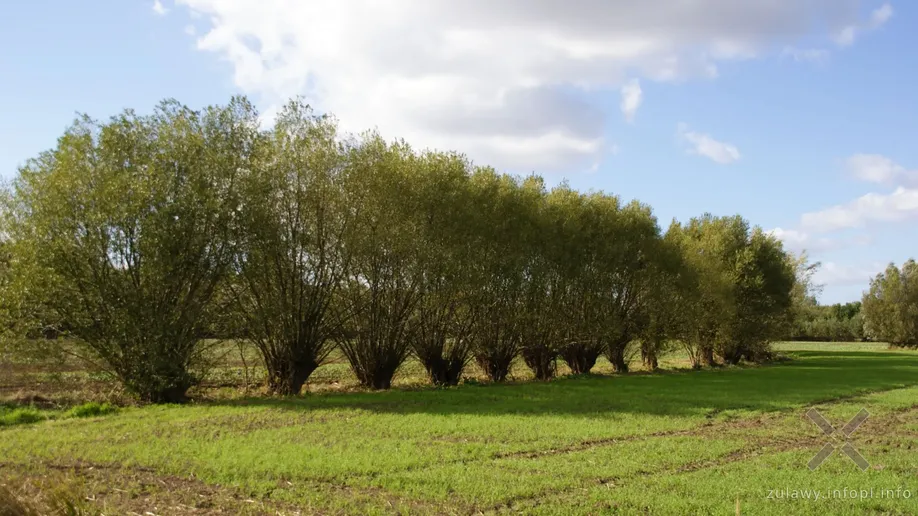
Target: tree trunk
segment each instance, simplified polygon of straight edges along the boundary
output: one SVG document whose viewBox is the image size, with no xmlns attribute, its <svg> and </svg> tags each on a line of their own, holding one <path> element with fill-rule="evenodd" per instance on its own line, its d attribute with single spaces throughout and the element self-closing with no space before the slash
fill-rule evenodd
<svg viewBox="0 0 918 516">
<path fill-rule="evenodd" d="M 268 386 L 271 393 L 282 396 L 294 396 L 299 395 L 305 383 L 318 366 L 314 360 L 308 359 L 304 359 L 296 361 L 292 361 L 288 359 L 280 358 L 266 361 L 266 366 L 268 374 Z"/>
<path fill-rule="evenodd" d="M 523 353 L 523 357 L 526 363 L 532 370 L 537 380 L 546 381 L 552 379 L 555 375 L 557 363 L 557 356 L 555 351 L 548 346 L 540 346 L 536 347 L 524 349 Z"/>
<path fill-rule="evenodd" d="M 607 357 L 611 363 L 615 372 L 620 373 L 628 373 L 628 364 L 626 358 L 626 348 L 629 341 L 624 341 L 620 340 L 613 343 L 610 348 Z"/>
<path fill-rule="evenodd" d="M 715 366 L 717 365 L 716 361 L 714 357 L 714 350 L 712 346 L 705 345 L 701 350 L 701 356 L 703 365 L 710 366 Z"/>
<path fill-rule="evenodd" d="M 440 357 L 436 357 L 425 361 L 424 364 L 432 383 L 437 386 L 453 386 L 458 385 L 463 369 L 463 363 L 458 360 L 451 360 Z"/>
<path fill-rule="evenodd" d="M 620 373 L 627 373 L 629 369 L 629 365 L 626 356 L 627 348 L 632 339 L 629 335 L 622 335 L 616 339 L 610 340 L 606 350 L 606 357 L 612 365 L 615 372 Z"/>
<path fill-rule="evenodd" d="M 574 374 L 588 374 L 594 366 L 598 358 L 601 354 L 601 348 L 599 344 L 587 341 L 585 342 L 581 341 L 568 344 L 561 350 L 561 356 L 568 365 Z"/>
<path fill-rule="evenodd" d="M 513 358 L 505 356 L 488 354 L 476 355 L 476 360 L 485 373 L 492 382 L 501 382 L 505 381 L 509 373 Z"/>
<path fill-rule="evenodd" d="M 654 371 L 658 369 L 658 359 L 655 347 L 652 345 L 647 346 L 642 346 L 641 353 L 643 366 L 648 370 Z"/>
<path fill-rule="evenodd" d="M 141 400 L 157 404 L 179 404 L 188 402 L 187 391 L 188 387 L 178 386 L 168 388 L 147 393 L 144 393 L 140 395 Z"/>
</svg>

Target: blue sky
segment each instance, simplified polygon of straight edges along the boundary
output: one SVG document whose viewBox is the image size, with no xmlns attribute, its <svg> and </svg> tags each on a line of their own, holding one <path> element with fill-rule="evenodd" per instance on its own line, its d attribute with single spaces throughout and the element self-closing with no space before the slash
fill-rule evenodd
<svg viewBox="0 0 918 516">
<path fill-rule="evenodd" d="M 246 93 L 262 110 L 268 123 L 279 102 L 302 93 L 319 109 L 335 113 L 346 130 L 377 128 L 387 137 L 404 137 L 417 146 L 456 149 L 509 172 L 539 172 L 552 184 L 565 178 L 579 189 L 601 189 L 651 204 L 664 227 L 673 216 L 682 220 L 707 211 L 720 215 L 739 213 L 824 264 L 817 280 L 825 284 L 822 302 L 857 300 L 871 277 L 891 261 L 899 263 L 915 254 L 918 212 L 918 96 L 913 92 L 918 66 L 917 4 L 903 1 L 807 0 L 721 0 L 622 2 L 531 0 L 444 2 L 412 0 L 349 0 L 300 2 L 293 0 L 97 0 L 86 3 L 33 0 L 8 4 L 0 21 L 0 109 L 0 175 L 9 180 L 23 161 L 52 146 L 78 110 L 102 119 L 128 107 L 147 112 L 158 100 L 172 96 L 193 107 L 225 102 L 234 93 Z"/>
</svg>

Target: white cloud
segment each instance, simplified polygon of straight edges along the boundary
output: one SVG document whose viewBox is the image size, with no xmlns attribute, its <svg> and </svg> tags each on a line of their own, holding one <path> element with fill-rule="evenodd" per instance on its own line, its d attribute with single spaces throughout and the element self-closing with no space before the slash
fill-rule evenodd
<svg viewBox="0 0 918 516">
<path fill-rule="evenodd" d="M 167 14 L 169 10 L 164 6 L 161 0 L 154 0 L 152 7 L 153 11 L 158 15 L 162 16 Z"/>
<path fill-rule="evenodd" d="M 856 154 L 845 160 L 845 169 L 853 177 L 864 181 L 897 187 L 890 193 L 868 193 L 852 201 L 817 211 L 803 214 L 801 218 L 801 229 L 805 231 L 818 232 L 830 232 L 838 230 L 863 227 L 871 223 L 900 221 L 918 218 L 918 171 L 911 171 L 887 157 L 875 154 Z"/>
<path fill-rule="evenodd" d="M 839 238 L 815 237 L 811 234 L 800 230 L 790 229 L 785 229 L 778 227 L 767 232 L 780 240 L 784 243 L 785 248 L 797 252 L 806 251 L 809 253 L 818 253 L 866 245 L 873 241 L 869 235 L 859 235 L 848 238 Z"/>
<path fill-rule="evenodd" d="M 829 55 L 828 51 L 824 49 L 811 48 L 803 49 L 791 46 L 786 46 L 782 53 L 782 57 L 789 57 L 798 62 L 822 62 L 828 59 Z"/>
<path fill-rule="evenodd" d="M 386 137 L 402 137 L 418 146 L 456 149 L 495 166 L 537 171 L 582 169 L 606 154 L 605 126 L 608 115 L 583 92 L 618 93 L 628 78 L 657 81 L 676 81 L 717 76 L 717 65 L 725 61 L 755 58 L 811 35 L 816 26 L 831 34 L 857 22 L 856 0 L 720 0 L 617 2 L 602 0 L 467 0 L 460 2 L 418 0 L 176 0 L 201 19 L 197 47 L 227 60 L 233 67 L 235 84 L 269 112 L 293 95 L 302 94 L 318 109 L 335 113 L 346 131 L 377 127 Z"/>
<path fill-rule="evenodd" d="M 868 193 L 846 204 L 838 205 L 820 211 L 802 214 L 800 226 L 806 230 L 818 232 L 829 232 L 843 229 L 864 227 L 867 223 L 900 221 L 918 217 L 918 189 L 899 187 L 890 194 Z"/>
<path fill-rule="evenodd" d="M 837 45 L 844 47 L 852 45 L 855 41 L 858 35 L 863 32 L 877 29 L 887 22 L 893 16 L 893 11 L 892 7 L 888 2 L 884 4 L 872 11 L 869 19 L 863 22 L 850 24 L 843 27 L 834 34 L 833 38 Z"/>
<path fill-rule="evenodd" d="M 870 182 L 884 184 L 918 185 L 918 170 L 910 171 L 887 157 L 875 154 L 856 154 L 846 159 L 846 167 L 851 175 L 858 179 Z"/>
<path fill-rule="evenodd" d="M 885 23 L 892 17 L 893 13 L 892 6 L 888 3 L 884 3 L 881 7 L 875 10 L 871 13 L 871 17 L 869 27 L 873 29 L 879 27 Z"/>
<path fill-rule="evenodd" d="M 768 231 L 767 233 L 783 241 L 786 246 L 795 249 L 804 249 L 809 241 L 809 235 L 801 231 L 790 229 L 783 229 L 779 227 Z"/>
<path fill-rule="evenodd" d="M 737 147 L 731 144 L 719 141 L 707 134 L 691 131 L 686 124 L 680 123 L 677 128 L 677 132 L 680 139 L 689 144 L 688 152 L 706 157 L 720 164 L 728 164 L 739 160 L 741 155 Z"/>
<path fill-rule="evenodd" d="M 643 93 L 638 79 L 632 79 L 623 85 L 621 89 L 621 110 L 625 117 L 626 121 L 633 122 L 635 115 L 643 100 Z"/>
<path fill-rule="evenodd" d="M 867 286 L 872 278 L 885 269 L 885 265 L 881 263 L 877 262 L 864 266 L 854 266 L 842 265 L 831 261 L 829 262 L 824 262 L 814 275 L 813 279 L 816 284 L 821 284 L 829 286 L 841 286 L 862 285 Z"/>
</svg>

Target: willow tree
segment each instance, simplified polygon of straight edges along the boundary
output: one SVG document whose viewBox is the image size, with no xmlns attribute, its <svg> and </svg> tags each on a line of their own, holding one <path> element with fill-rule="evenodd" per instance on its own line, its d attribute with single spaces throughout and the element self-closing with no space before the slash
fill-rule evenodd
<svg viewBox="0 0 918 516">
<path fill-rule="evenodd" d="M 786 334 L 793 320 L 793 297 L 796 280 L 796 272 L 791 258 L 783 249 L 781 242 L 756 227 L 750 231 L 746 244 L 732 264 L 734 283 L 735 317 L 730 324 L 729 338 L 719 342 L 718 352 L 725 362 L 736 365 L 741 359 L 756 361 L 771 358 L 770 343 Z"/>
<path fill-rule="evenodd" d="M 912 348 L 918 347 L 918 263 L 913 259 L 909 259 L 900 268 L 891 263 L 884 271 L 871 280 L 870 287 L 864 294 L 862 302 L 862 312 L 868 332 L 875 338 L 889 343 L 894 346 Z"/>
<path fill-rule="evenodd" d="M 497 173 L 492 169 L 482 168 L 473 173 L 471 182 L 473 203 L 479 214 L 473 219 L 474 230 L 471 242 L 478 256 L 472 263 L 473 286 L 470 290 L 473 305 L 480 313 L 470 335 L 474 356 L 479 366 L 492 381 L 498 382 L 506 380 L 513 363 L 520 353 L 522 342 L 525 249 L 519 236 L 524 230 L 527 218 L 525 197 L 518 178 Z"/>
<path fill-rule="evenodd" d="M 475 247 L 471 244 L 477 207 L 472 202 L 470 186 L 470 164 L 462 155 L 430 152 L 421 156 L 414 184 L 417 191 L 415 216 L 419 218 L 419 237 L 422 241 L 419 257 L 421 298 L 418 302 L 412 319 L 411 344 L 413 352 L 424 366 L 434 385 L 457 385 L 471 357 L 471 343 L 470 334 L 478 309 L 472 301 L 471 290 L 475 287 L 472 272 L 473 262 L 478 259 Z"/>
<path fill-rule="evenodd" d="M 589 373 L 606 348 L 606 333 L 608 325 L 613 322 L 608 306 L 607 273 L 615 263 L 609 261 L 610 251 L 617 240 L 620 205 L 617 197 L 599 193 L 581 194 L 564 186 L 554 189 L 548 198 L 556 214 L 556 222 L 562 228 L 558 246 L 560 273 L 563 278 L 564 295 L 558 323 L 563 333 L 560 353 L 574 374 Z"/>
<path fill-rule="evenodd" d="M 409 355 L 415 329 L 412 320 L 423 293 L 423 270 L 420 265 L 423 245 L 417 207 L 417 191 L 413 182 L 420 168 L 418 156 L 403 142 L 389 144 L 376 134 L 368 134 L 349 154 L 349 175 L 347 189 L 353 199 L 351 209 L 361 211 L 356 216 L 356 227 L 347 239 L 349 262 L 338 306 L 350 315 L 336 340 L 361 384 L 376 389 L 389 389 L 395 373 Z"/>
<path fill-rule="evenodd" d="M 684 254 L 688 266 L 692 268 L 696 282 L 694 303 L 684 308 L 691 311 L 692 326 L 685 330 L 681 341 L 695 368 L 716 365 L 715 352 L 719 343 L 729 339 L 728 325 L 734 316 L 736 308 L 734 296 L 732 271 L 730 265 L 735 256 L 745 245 L 748 226 L 740 217 L 716 217 L 706 214 L 701 217 L 694 218 L 685 224 L 675 224 L 671 226 L 669 235 L 676 241 Z"/>
<path fill-rule="evenodd" d="M 314 115 L 309 106 L 295 99 L 281 111 L 272 130 L 265 134 L 258 166 L 241 179 L 246 201 L 241 210 L 243 224 L 240 228 L 237 276 L 229 285 L 245 325 L 245 333 L 259 349 L 266 367 L 268 387 L 272 392 L 282 395 L 297 394 L 314 370 L 326 359 L 334 344 L 333 338 L 341 329 L 347 314 L 333 303 L 340 291 L 351 258 L 347 242 L 360 209 L 347 195 L 347 148 L 339 140 L 334 119 Z"/>
<path fill-rule="evenodd" d="M 741 216 L 715 217 L 707 214 L 684 225 L 674 225 L 671 229 L 674 238 L 680 241 L 688 266 L 692 268 L 696 281 L 695 302 L 684 309 L 691 312 L 693 323 L 682 339 L 695 366 L 716 364 L 718 355 L 725 363 L 736 363 L 743 358 L 757 360 L 768 357 L 768 343 L 784 334 L 793 316 L 793 297 L 798 288 L 793 257 L 786 253 L 779 242 L 757 228 L 752 228 Z"/>
<path fill-rule="evenodd" d="M 240 204 L 238 177 L 250 168 L 258 137 L 257 114 L 247 101 L 236 98 L 226 106 L 194 111 L 173 101 L 162 102 L 152 115 L 142 116 L 129 110 L 103 124 L 84 116 L 76 121 L 58 141 L 57 147 L 38 156 L 21 168 L 12 188 L 9 237 L 14 262 L 30 264 L 29 274 L 19 275 L 21 281 L 36 281 L 43 304 L 67 324 L 68 333 L 88 349 L 94 360 L 118 377 L 128 390 L 147 402 L 175 402 L 184 400 L 188 389 L 199 380 L 196 369 L 202 358 L 202 337 L 212 316 L 211 303 L 215 290 L 230 270 L 235 250 L 233 236 Z"/>
<path fill-rule="evenodd" d="M 543 179 L 536 176 L 529 176 L 522 184 L 524 218 L 520 234 L 516 237 L 520 240 L 523 260 L 523 295 L 521 309 L 521 353 L 525 363 L 539 380 L 548 380 L 556 375 L 557 362 L 563 343 L 563 321 L 560 315 L 567 293 L 563 273 L 563 240 L 567 230 L 563 224 L 563 215 L 549 202 Z"/>
<path fill-rule="evenodd" d="M 600 282 L 608 315 L 602 324 L 606 356 L 617 372 L 628 372 L 632 342 L 638 339 L 642 330 L 640 313 L 651 300 L 649 289 L 657 279 L 654 264 L 655 254 L 661 237 L 657 222 L 649 207 L 634 201 L 622 209 L 618 215 L 615 236 L 605 243 L 604 256 L 606 266 Z"/>
<path fill-rule="evenodd" d="M 648 370 L 656 370 L 659 365 L 659 359 L 662 354 L 670 349 L 673 341 L 681 338 L 685 330 L 692 322 L 689 316 L 691 312 L 690 304 L 695 300 L 693 289 L 697 284 L 692 270 L 687 264 L 681 249 L 668 232 L 665 238 L 656 242 L 656 249 L 652 254 L 651 267 L 654 280 L 647 285 L 645 302 L 641 303 L 638 310 L 633 315 L 637 320 L 637 335 L 640 342 L 639 350 L 644 368 Z"/>
</svg>

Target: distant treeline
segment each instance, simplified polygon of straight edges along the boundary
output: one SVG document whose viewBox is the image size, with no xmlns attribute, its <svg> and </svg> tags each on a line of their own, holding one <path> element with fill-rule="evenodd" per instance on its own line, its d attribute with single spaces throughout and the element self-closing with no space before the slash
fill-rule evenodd
<svg viewBox="0 0 918 516">
<path fill-rule="evenodd" d="M 789 338 L 793 340 L 808 341 L 859 341 L 865 339 L 864 322 L 860 302 L 852 302 L 844 304 L 824 305 L 818 305 L 813 297 L 807 297 L 805 301 L 800 305 L 793 332 Z"/>
</svg>

